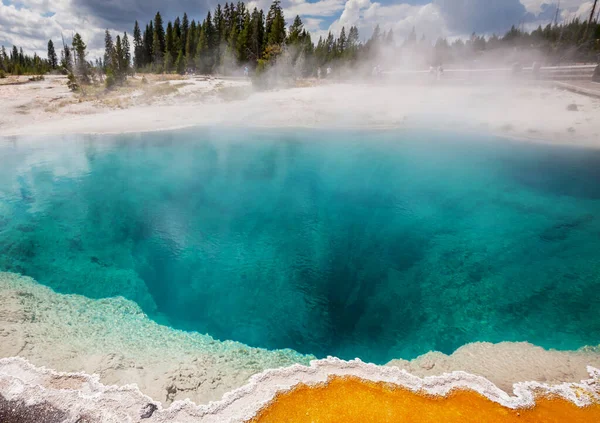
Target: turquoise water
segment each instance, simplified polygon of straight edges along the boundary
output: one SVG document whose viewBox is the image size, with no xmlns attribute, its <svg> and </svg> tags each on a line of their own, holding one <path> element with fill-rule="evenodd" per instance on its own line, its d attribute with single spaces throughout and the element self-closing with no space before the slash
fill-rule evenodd
<svg viewBox="0 0 600 423">
<path fill-rule="evenodd" d="M 471 341 L 527 341 L 549 348 L 574 349 L 600 341 L 600 151 L 520 143 L 483 136 L 399 131 L 377 132 L 194 130 L 136 135 L 0 140 L 0 269 L 28 275 L 62 293 L 75 293 L 98 299 L 120 295 L 137 302 L 152 319 L 179 329 L 192 330 L 269 349 L 290 348 L 322 357 L 330 355 L 382 363 L 394 358 L 410 358 L 434 349 L 448 353 Z"/>
</svg>

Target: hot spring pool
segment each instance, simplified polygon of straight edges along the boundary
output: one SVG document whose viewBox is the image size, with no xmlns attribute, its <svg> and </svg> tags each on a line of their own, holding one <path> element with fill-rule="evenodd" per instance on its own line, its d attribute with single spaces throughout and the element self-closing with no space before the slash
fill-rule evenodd
<svg viewBox="0 0 600 423">
<path fill-rule="evenodd" d="M 483 136 L 401 131 L 224 130 L 198 129 L 138 135 L 0 139 L 0 270 L 25 274 L 61 293 L 101 298 L 121 295 L 138 303 L 152 319 L 175 328 L 200 332 L 269 349 L 288 348 L 322 357 L 329 355 L 383 363 L 393 358 L 411 358 L 434 349 L 447 353 L 472 341 L 528 341 L 547 348 L 572 349 L 600 342 L 600 151 L 512 142 Z"/>
</svg>

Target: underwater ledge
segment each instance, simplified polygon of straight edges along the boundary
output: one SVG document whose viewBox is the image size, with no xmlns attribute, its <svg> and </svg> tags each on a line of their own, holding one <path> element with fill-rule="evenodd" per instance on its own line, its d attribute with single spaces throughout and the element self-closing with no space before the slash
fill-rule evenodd
<svg viewBox="0 0 600 423">
<path fill-rule="evenodd" d="M 450 386 L 469 388 L 507 407 L 531 406 L 533 398 L 522 393 L 534 386 L 548 388 L 548 392 L 557 393 L 580 406 L 586 405 L 586 400 L 572 396 L 571 384 L 590 377 L 598 379 L 595 368 L 600 368 L 600 352 L 597 347 L 588 347 L 578 351 L 546 350 L 527 343 L 474 343 L 465 345 L 450 355 L 432 352 L 410 361 L 394 360 L 386 366 L 366 364 L 359 360 L 348 362 L 333 358 L 322 360 L 290 350 L 269 351 L 230 341 L 217 341 L 207 335 L 185 332 L 160 325 L 149 319 L 135 303 L 120 297 L 94 300 L 82 296 L 60 294 L 28 277 L 0 272 L 0 359 L 0 374 L 23 382 L 20 388 L 10 382 L 0 382 L 0 393 L 5 401 L 0 410 L 11 400 L 10 409 L 15 408 L 14 400 L 31 404 L 27 390 L 40 391 L 35 386 L 45 386 L 42 380 L 35 383 L 40 374 L 62 374 L 43 390 L 58 387 L 73 389 L 85 397 L 98 386 L 111 386 L 110 390 L 100 389 L 112 394 L 135 392 L 136 404 L 165 404 L 170 412 L 185 403 L 185 408 L 216 401 L 222 404 L 235 392 L 241 392 L 257 381 L 267 380 L 290 389 L 300 383 L 324 383 L 331 376 L 354 376 L 374 382 L 389 382 L 411 389 L 433 380 L 435 389 L 446 389 Z M 263 406 L 272 401 L 276 392 L 271 390 L 264 398 Z M 256 387 L 263 393 L 272 384 L 259 382 Z M 246 418 L 254 417 L 258 409 L 254 409 Z M 583 387 L 598 386 L 597 379 L 596 384 L 584 383 Z M 526 381 L 538 381 L 546 384 L 527 384 Z M 506 392 L 514 392 L 517 401 Z M 36 366 L 52 369 L 40 371 Z M 77 385 L 85 380 L 87 385 Z"/>
</svg>

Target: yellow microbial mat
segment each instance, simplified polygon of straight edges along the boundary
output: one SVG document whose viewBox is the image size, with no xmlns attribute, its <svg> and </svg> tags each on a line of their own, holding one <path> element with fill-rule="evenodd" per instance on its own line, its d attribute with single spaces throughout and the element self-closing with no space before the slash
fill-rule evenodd
<svg viewBox="0 0 600 423">
<path fill-rule="evenodd" d="M 596 403 L 586 407 L 580 407 L 562 398 L 542 396 L 537 397 L 535 407 L 515 410 L 503 406 L 473 391 L 467 390 L 455 390 L 445 397 L 422 395 L 389 383 L 372 382 L 350 377 L 332 377 L 328 383 L 312 386 L 300 385 L 288 392 L 279 394 L 272 403 L 257 414 L 251 423 L 383 423 L 387 422 L 426 423 L 464 423 L 468 422 L 487 423 L 529 422 L 534 423 L 591 423 L 600 422 L 600 405 Z"/>
</svg>

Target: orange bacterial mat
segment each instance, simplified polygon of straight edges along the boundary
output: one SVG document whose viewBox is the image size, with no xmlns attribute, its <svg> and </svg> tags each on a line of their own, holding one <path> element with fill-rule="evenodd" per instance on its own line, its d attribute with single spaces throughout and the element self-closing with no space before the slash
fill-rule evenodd
<svg viewBox="0 0 600 423">
<path fill-rule="evenodd" d="M 437 397 L 419 394 L 392 384 L 366 381 L 356 378 L 331 377 L 328 383 L 312 386 L 300 385 L 288 392 L 278 394 L 273 402 L 262 410 L 249 422 L 256 423 L 378 423 L 392 422 L 413 423 L 507 423 L 511 422 L 560 423 L 600 423 L 600 403 L 583 408 L 559 397 L 538 397 L 534 408 L 513 410 L 490 400 L 474 391 L 466 390 L 456 390 L 444 397 Z"/>
</svg>

